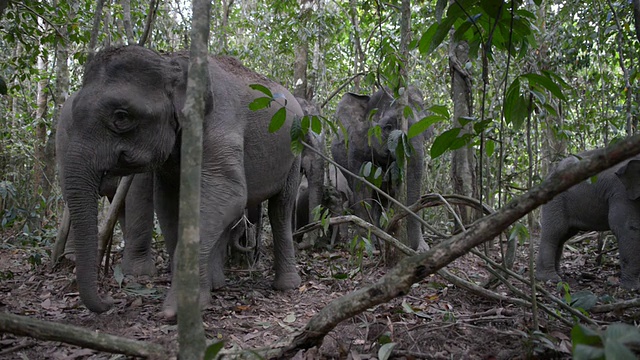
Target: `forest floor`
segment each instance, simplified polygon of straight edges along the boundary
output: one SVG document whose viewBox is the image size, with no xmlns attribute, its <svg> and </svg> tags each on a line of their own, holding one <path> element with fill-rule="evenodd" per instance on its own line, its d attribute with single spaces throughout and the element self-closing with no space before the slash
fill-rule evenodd
<svg viewBox="0 0 640 360">
<path fill-rule="evenodd" d="M 531 309 L 480 297 L 448 283 L 436 274 L 414 285 L 409 294 L 372 308 L 340 324 L 326 336 L 321 347 L 299 352 L 295 359 L 378 359 L 382 344 L 396 342 L 391 359 L 490 359 L 571 358 L 570 328 L 545 314 L 540 313 L 540 331 L 533 332 Z M 227 266 L 227 287 L 213 293 L 212 307 L 204 311 L 203 317 L 206 334 L 209 341 L 224 340 L 225 350 L 238 350 L 236 358 L 258 358 L 247 350 L 271 346 L 297 332 L 328 303 L 358 288 L 376 281 L 386 272 L 380 254 L 352 251 L 346 247 L 317 247 L 297 252 L 298 265 L 303 281 L 299 289 L 283 292 L 274 291 L 270 286 L 273 277 L 271 248 L 268 241 L 257 263 L 250 266 Z M 39 319 L 80 326 L 97 331 L 161 344 L 174 354 L 177 350 L 177 326 L 164 320 L 161 314 L 162 301 L 170 282 L 165 253 L 159 244 L 155 244 L 159 276 L 120 279 L 116 276 L 101 277 L 100 286 L 116 300 L 115 306 L 105 314 L 96 315 L 87 310 L 79 299 L 72 265 L 52 271 L 43 249 L 21 244 L 5 232 L 0 242 L 0 310 Z M 608 297 L 634 297 L 618 291 L 617 249 L 605 255 L 603 266 L 595 265 L 595 233 L 594 233 L 577 244 L 565 249 L 565 259 L 562 264 L 572 293 L 582 290 L 592 291 L 601 302 Z M 36 340 L 5 333 L 0 335 L 0 359 L 120 359 L 126 357 L 81 348 L 58 342 Z M 477 284 L 483 284 L 489 276 L 484 261 L 469 254 L 446 267 L 453 273 Z M 640 317 L 637 309 L 621 312 L 589 315 L 601 323 L 620 321 L 632 323 Z M 513 271 L 528 276 L 527 245 L 519 247 Z M 494 291 L 511 297 L 515 296 L 505 285 L 499 285 Z M 498 258 L 497 246 L 489 252 L 493 258 Z M 114 258 L 117 265 L 120 256 L 116 251 Z M 548 289 L 559 295 L 550 284 Z M 514 281 L 516 288 L 524 287 Z"/>
</svg>

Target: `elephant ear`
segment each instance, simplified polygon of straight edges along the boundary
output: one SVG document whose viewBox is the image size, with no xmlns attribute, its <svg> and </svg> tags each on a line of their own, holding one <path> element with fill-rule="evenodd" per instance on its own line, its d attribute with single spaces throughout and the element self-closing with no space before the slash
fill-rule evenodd
<svg viewBox="0 0 640 360">
<path fill-rule="evenodd" d="M 615 173 L 624 185 L 626 189 L 628 198 L 632 200 L 636 200 L 640 199 L 640 159 L 632 159 L 618 169 Z"/>
<path fill-rule="evenodd" d="M 167 80 L 165 86 L 172 100 L 176 119 L 180 119 L 180 114 L 186 102 L 186 91 L 188 76 L 189 60 L 188 53 L 184 52 L 180 52 L 172 55 L 169 61 Z M 209 78 L 207 80 L 207 93 L 205 96 L 205 114 L 209 113 L 212 109 L 213 105 L 213 96 L 211 90 Z"/>
<path fill-rule="evenodd" d="M 345 93 L 337 106 L 336 113 L 336 118 L 346 127 L 348 132 L 350 128 L 357 128 L 358 126 L 366 121 L 366 116 L 367 106 L 370 100 L 370 96 L 351 93 Z"/>
</svg>

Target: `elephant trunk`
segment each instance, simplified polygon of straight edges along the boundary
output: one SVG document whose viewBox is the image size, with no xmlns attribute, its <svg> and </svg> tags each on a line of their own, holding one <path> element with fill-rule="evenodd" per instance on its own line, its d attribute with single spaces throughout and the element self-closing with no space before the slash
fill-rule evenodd
<svg viewBox="0 0 640 360">
<path fill-rule="evenodd" d="M 80 296 L 85 306 L 90 310 L 97 313 L 101 313 L 109 309 L 111 304 L 102 300 L 99 296 L 97 290 L 97 248 L 98 242 L 97 235 L 98 231 L 97 224 L 97 207 L 98 193 L 101 177 L 100 172 L 90 165 L 81 166 L 88 163 L 86 156 L 81 155 L 75 156 L 69 154 L 65 160 L 66 164 L 64 178 L 64 194 L 69 209 L 72 229 L 76 240 L 75 247 L 76 259 L 76 275 Z"/>
</svg>

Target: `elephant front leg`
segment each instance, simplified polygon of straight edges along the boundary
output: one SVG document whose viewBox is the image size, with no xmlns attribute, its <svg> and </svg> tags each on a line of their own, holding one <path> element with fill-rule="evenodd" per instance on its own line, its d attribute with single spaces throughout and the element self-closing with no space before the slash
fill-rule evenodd
<svg viewBox="0 0 640 360">
<path fill-rule="evenodd" d="M 125 232 L 124 230 L 125 244 L 124 253 L 122 263 L 122 268 L 124 273 L 136 276 L 142 275 L 155 276 L 157 272 L 151 248 L 153 233 L 154 204 L 153 195 L 153 173 L 136 174 L 125 202 L 125 221 L 120 224 L 125 224 Z"/>
<path fill-rule="evenodd" d="M 636 290 L 640 289 L 640 262 L 637 258 L 640 253 L 640 209 L 633 204 L 620 205 L 613 205 L 609 215 L 609 221 L 611 229 L 616 237 L 618 242 L 621 273 L 620 284 L 624 289 L 631 290 Z"/>
<path fill-rule="evenodd" d="M 551 281 L 558 282 L 562 280 L 559 275 L 560 261 L 562 256 L 563 246 L 568 239 L 577 233 L 577 230 L 570 229 L 568 226 L 569 222 L 562 210 L 562 207 L 557 203 L 553 201 L 542 208 L 541 230 L 540 243 L 536 263 L 535 277 L 539 280 L 544 281 Z"/>
</svg>

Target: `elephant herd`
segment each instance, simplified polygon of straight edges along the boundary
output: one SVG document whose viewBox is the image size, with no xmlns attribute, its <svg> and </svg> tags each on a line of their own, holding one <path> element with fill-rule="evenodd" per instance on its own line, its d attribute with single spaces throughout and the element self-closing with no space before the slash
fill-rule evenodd
<svg viewBox="0 0 640 360">
<path fill-rule="evenodd" d="M 77 281 L 81 299 L 87 308 L 100 314 L 110 308 L 111 300 L 100 296 L 97 285 L 97 201 L 99 196 L 113 196 L 118 177 L 136 174 L 119 218 L 125 235 L 125 247 L 122 267 L 125 273 L 154 275 L 156 271 L 150 248 L 154 209 L 160 224 L 173 269 L 177 260 L 173 256 L 178 240 L 178 206 L 179 202 L 181 111 L 185 103 L 186 81 L 189 58 L 186 52 L 161 54 L 137 45 L 101 50 L 86 66 L 82 87 L 65 102 L 58 125 L 56 143 L 60 183 L 70 216 L 71 227 L 70 238 L 76 257 Z M 273 235 L 275 277 L 272 286 L 280 290 L 297 288 L 301 281 L 296 265 L 293 230 L 309 222 L 314 208 L 322 204 L 336 215 L 353 208 L 355 213 L 377 221 L 385 204 L 374 200 L 375 195 L 362 184 L 348 178 L 332 163 L 328 167 L 317 153 L 307 149 L 298 157 L 291 152 L 289 129 L 297 118 L 318 114 L 320 109 L 303 99 L 296 99 L 282 86 L 248 69 L 231 57 L 208 56 L 209 75 L 203 126 L 203 157 L 201 173 L 200 286 L 200 304 L 209 305 L 212 290 L 223 286 L 225 282 L 223 269 L 227 245 L 242 233 L 236 226 L 245 215 L 252 221 L 261 216 L 260 205 L 268 199 L 268 213 Z M 398 118 L 403 110 L 384 87 L 371 96 L 345 94 L 339 104 L 336 116 L 346 130 L 347 139 L 333 138 L 332 155 L 339 165 L 357 174 L 365 162 L 370 162 L 386 172 L 390 171 L 395 155 L 386 145 L 387 135 L 398 127 Z M 420 194 L 424 160 L 423 150 L 426 134 L 411 139 L 416 152 L 409 159 L 406 179 L 410 187 L 408 202 L 415 201 Z M 277 94 L 271 107 L 255 111 L 250 110 L 248 105 L 263 94 L 251 88 L 250 84 L 261 84 Z M 409 88 L 409 101 L 414 115 L 408 119 L 410 124 L 422 117 L 422 95 L 416 88 Z M 174 280 L 162 305 L 165 317 L 175 319 L 177 306 Z M 286 107 L 286 118 L 281 130 L 271 134 L 268 129 L 273 115 L 282 107 Z M 410 235 L 415 249 L 426 248 L 418 222 L 410 222 Z M 324 134 L 310 132 L 305 140 L 315 149 L 323 153 L 325 145 Z M 369 142 L 367 132 L 375 124 L 380 125 L 382 136 Z M 345 227 L 333 231 L 341 238 L 347 238 Z M 393 195 L 393 186 L 390 181 L 382 186 Z"/>
<path fill-rule="evenodd" d="M 155 210 L 175 270 L 176 260 L 173 256 L 178 239 L 178 213 L 180 173 L 181 110 L 185 103 L 186 81 L 189 58 L 186 52 L 162 54 L 136 45 L 102 50 L 87 64 L 81 89 L 66 101 L 59 121 L 56 142 L 60 184 L 69 210 L 80 297 L 87 308 L 100 314 L 110 308 L 111 302 L 99 295 L 97 284 L 97 199 L 103 195 L 113 195 L 118 177 L 136 174 L 120 219 L 126 237 L 122 268 L 127 273 L 153 275 L 156 271 L 150 248 L 153 215 Z M 283 290 L 297 288 L 302 283 L 296 267 L 293 231 L 312 220 L 312 210 L 321 204 L 335 215 L 349 211 L 377 225 L 387 203 L 368 187 L 323 160 L 316 152 L 306 148 L 299 157 L 291 152 L 289 129 L 298 117 L 320 114 L 317 106 L 303 99 L 296 99 L 284 87 L 248 69 L 232 57 L 208 56 L 209 75 L 203 126 L 203 157 L 201 173 L 200 286 L 200 304 L 209 305 L 212 290 L 225 284 L 223 268 L 228 244 L 242 234 L 236 226 L 246 213 L 251 223 L 261 219 L 261 204 L 268 200 L 268 214 L 273 234 L 275 289 Z M 559 279 L 558 266 L 564 242 L 578 231 L 612 229 L 620 240 L 623 287 L 639 288 L 640 265 L 634 256 L 640 249 L 640 191 L 632 187 L 640 170 L 638 158 L 601 174 L 595 184 L 580 184 L 543 207 L 541 244 L 537 264 L 537 275 L 540 280 Z M 408 87 L 407 98 L 412 111 L 408 112 L 383 87 L 370 96 L 345 93 L 336 108 L 335 118 L 346 131 L 331 138 L 331 154 L 337 164 L 355 174 L 361 174 L 366 166 L 375 166 L 384 174 L 381 188 L 393 197 L 397 185 L 393 175 L 396 158 L 387 141 L 399 127 L 400 114 L 409 113 L 409 125 L 424 117 L 422 93 L 413 87 Z M 412 204 L 420 197 L 424 167 L 424 146 L 431 132 L 427 131 L 410 139 L 413 150 L 406 167 L 407 203 Z M 278 95 L 270 107 L 254 112 L 247 106 L 262 94 L 249 86 L 258 83 Z M 422 251 L 427 249 L 418 220 L 410 219 L 406 224 L 411 248 Z M 175 318 L 177 306 L 173 280 L 162 307 L 166 318 Z M 282 129 L 271 134 L 268 130 L 272 116 L 282 107 L 286 107 L 286 118 Z M 310 133 L 305 140 L 321 154 L 325 147 L 325 134 Z M 334 237 L 347 238 L 347 228 L 333 229 Z M 374 126 L 379 130 L 379 136 L 370 136 Z"/>
</svg>

